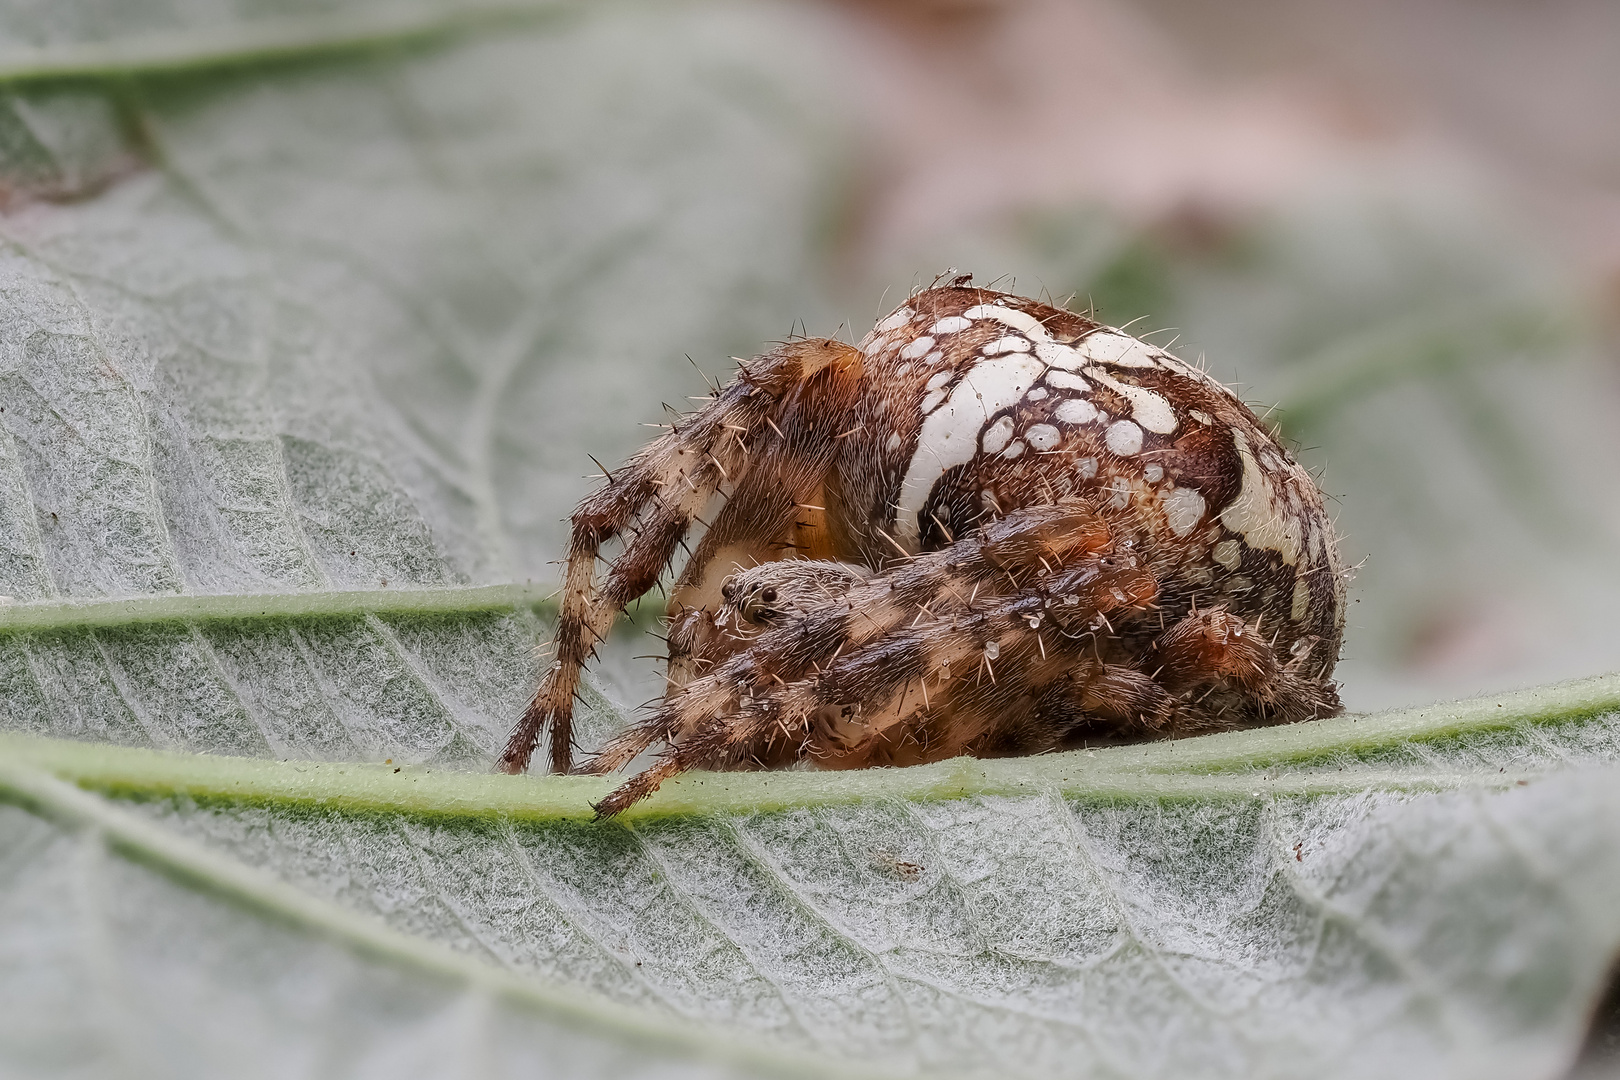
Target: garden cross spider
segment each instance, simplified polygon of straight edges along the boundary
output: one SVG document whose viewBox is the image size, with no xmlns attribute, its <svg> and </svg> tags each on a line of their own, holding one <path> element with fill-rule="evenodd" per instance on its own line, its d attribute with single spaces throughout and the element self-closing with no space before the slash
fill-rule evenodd
<svg viewBox="0 0 1620 1080">
<path fill-rule="evenodd" d="M 1305 720 L 1341 711 L 1332 675 L 1342 636 L 1346 579 L 1317 485 L 1230 390 L 1163 350 L 1072 312 L 959 280 L 914 294 L 855 347 L 824 338 L 790 341 L 741 366 L 731 384 L 640 451 L 575 511 L 553 665 L 511 737 L 500 768 L 521 773 L 548 724 L 552 771 L 571 769 L 571 709 L 580 670 L 624 607 L 654 585 L 700 514 L 709 525 L 669 596 L 669 691 L 650 717 L 612 739 L 580 772 L 609 773 L 662 742 L 656 762 L 596 804 L 600 815 L 615 815 L 685 769 L 845 768 L 1021 754 Z M 594 580 L 599 548 L 611 537 L 626 538 L 603 583 Z"/>
</svg>

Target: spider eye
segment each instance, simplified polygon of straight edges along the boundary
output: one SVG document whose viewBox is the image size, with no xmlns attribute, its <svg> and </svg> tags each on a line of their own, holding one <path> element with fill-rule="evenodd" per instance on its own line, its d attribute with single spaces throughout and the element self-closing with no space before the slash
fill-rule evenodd
<svg viewBox="0 0 1620 1080">
<path fill-rule="evenodd" d="M 722 585 L 721 591 L 723 599 L 729 602 L 735 599 L 737 591 L 737 586 L 734 580 L 728 579 Z"/>
<path fill-rule="evenodd" d="M 761 601 L 767 604 L 774 603 L 777 599 L 777 590 L 773 587 L 767 587 L 761 591 L 760 596 Z"/>
</svg>

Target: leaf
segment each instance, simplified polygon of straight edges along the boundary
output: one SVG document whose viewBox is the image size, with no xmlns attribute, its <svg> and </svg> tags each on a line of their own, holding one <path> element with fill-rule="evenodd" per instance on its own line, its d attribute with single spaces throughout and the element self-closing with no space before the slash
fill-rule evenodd
<svg viewBox="0 0 1620 1080">
<path fill-rule="evenodd" d="M 444 1075 L 470 1070 L 577 1076 L 662 1076 L 680 1069 L 704 1075 L 832 1075 L 826 1065 L 754 1047 L 500 973 L 323 903 L 59 782 L 0 760 L 0 845 L 1 951 L 7 957 L 0 1050 L 9 1075 L 186 1075 L 281 1076 L 320 1072 Z"/>
<path fill-rule="evenodd" d="M 1620 855 L 1608 838 L 1619 824 L 1620 677 L 1459 705 L 1142 747 L 860 773 L 688 776 L 619 823 L 582 820 L 605 781 L 171 755 L 17 736 L 5 740 L 0 799 L 10 803 L 3 899 L 23 982 L 65 994 L 100 979 L 95 1009 L 37 1006 L 65 1031 L 6 1043 L 45 1058 L 47 1045 L 75 1045 L 86 1059 L 131 1061 L 92 1035 L 124 1024 L 179 1062 L 211 1050 L 189 1032 L 208 1021 L 228 1057 L 266 1042 L 275 1074 L 291 1059 L 380 1061 L 407 1029 L 401 1050 L 425 1062 L 508 1062 L 515 1038 L 544 1037 L 550 1067 L 593 1076 L 603 1040 L 639 1040 L 608 1071 L 718 1053 L 748 1071 L 844 1069 L 815 1054 L 850 1056 L 876 1068 L 1048 1076 L 1553 1076 L 1569 1062 L 1620 936 Z M 770 1037 L 752 1056 L 670 1024 L 678 1016 Z M 342 985 L 316 1015 L 249 985 Z M 182 926 L 198 950 L 154 966 Z M 105 793 L 85 795 L 47 774 Z"/>
<path fill-rule="evenodd" d="M 822 316 L 820 215 L 836 194 L 845 110 L 812 17 L 778 8 L 437 4 L 75 3 L 0 10 L 0 594 L 0 888 L 0 1072 L 30 1076 L 536 1073 L 567 1076 L 965 1074 L 1068 1076 L 1554 1076 L 1572 1060 L 1618 944 L 1615 679 L 1448 707 L 1148 747 L 857 774 L 691 775 L 617 823 L 587 820 L 602 780 L 486 776 L 486 765 L 532 686 L 560 526 L 587 452 L 610 461 L 631 447 L 649 402 L 697 385 L 681 354 L 706 364 Z M 623 720 L 600 694 L 585 715 L 588 738 Z"/>
</svg>

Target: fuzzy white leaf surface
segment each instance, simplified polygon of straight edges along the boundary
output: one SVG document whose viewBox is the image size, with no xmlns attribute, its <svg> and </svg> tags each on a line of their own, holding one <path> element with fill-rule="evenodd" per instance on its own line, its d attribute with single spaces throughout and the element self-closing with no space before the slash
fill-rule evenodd
<svg viewBox="0 0 1620 1080">
<path fill-rule="evenodd" d="M 588 458 L 621 458 L 661 398 L 680 404 L 703 366 L 823 317 L 822 215 L 836 196 L 842 112 L 805 10 L 774 7 L 192 3 L 0 6 L 0 180 L 0 692 L 0 1073 L 31 1077 L 978 1075 L 1048 1077 L 1556 1077 L 1575 1059 L 1620 940 L 1620 691 L 1612 678 L 1458 707 L 1149 747 L 849 775 L 687 776 L 617 823 L 588 820 L 599 780 L 484 775 L 534 682 L 545 627 L 533 605 Z M 587 741 L 624 719 L 600 694 L 584 712 Z"/>
</svg>

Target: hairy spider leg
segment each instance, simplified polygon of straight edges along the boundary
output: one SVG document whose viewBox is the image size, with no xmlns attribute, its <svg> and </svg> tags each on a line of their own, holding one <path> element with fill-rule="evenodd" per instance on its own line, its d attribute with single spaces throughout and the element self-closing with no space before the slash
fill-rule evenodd
<svg viewBox="0 0 1620 1080">
<path fill-rule="evenodd" d="M 582 771 L 596 773 L 615 771 L 659 739 L 670 739 L 707 721 L 704 710 L 728 709 L 744 681 L 764 679 L 779 684 L 800 679 L 846 650 L 857 648 L 934 608 L 929 624 L 970 605 L 981 593 L 986 604 L 1002 587 L 1000 566 L 1011 565 L 1018 549 L 1035 543 L 1052 555 L 1086 543 L 1097 549 L 1107 544 L 1107 531 L 1088 504 L 1065 507 L 1037 507 L 1014 516 L 1013 525 L 992 525 L 985 540 L 964 541 L 957 548 L 904 563 L 888 574 L 839 593 L 831 593 L 804 618 L 792 621 L 787 628 L 758 638 L 746 661 L 736 661 L 715 676 L 674 694 L 683 698 L 680 708 L 662 708 L 652 719 L 614 737 Z M 1019 529 L 1017 522 L 1033 521 L 1029 528 Z"/>
<path fill-rule="evenodd" d="M 1200 730 L 1217 730 L 1234 725 L 1226 717 L 1242 701 L 1254 706 L 1267 723 L 1288 723 L 1333 715 L 1342 709 L 1335 685 L 1320 678 L 1312 654 L 1319 641 L 1304 639 L 1309 645 L 1283 663 L 1259 622 L 1252 625 L 1223 609 L 1213 609 L 1189 614 L 1159 637 L 1154 646 L 1161 667 L 1160 680 L 1177 693 L 1197 697 L 1214 687 L 1227 686 L 1238 692 L 1208 697 L 1198 705 Z"/>
<path fill-rule="evenodd" d="M 1332 687 L 1307 674 L 1308 650 L 1282 663 L 1261 627 L 1219 608 L 1190 612 L 1162 631 L 1145 633 L 1135 657 L 1100 659 L 1099 640 L 1144 627 L 1169 567 L 1142 566 L 1129 554 L 1130 514 L 1105 515 L 1083 498 L 1019 510 L 946 549 L 919 557 L 759 636 L 744 650 L 674 694 L 651 720 L 614 740 L 584 771 L 611 772 L 660 739 L 673 743 L 654 764 L 596 804 L 603 817 L 623 811 L 675 775 L 692 768 L 732 769 L 809 756 L 826 769 L 912 764 L 967 754 L 985 757 L 1059 750 L 1085 741 L 1224 730 L 1250 723 L 1253 710 L 1287 721 L 1335 714 L 1340 706 Z"/>
<path fill-rule="evenodd" d="M 781 755 L 771 744 L 787 743 L 798 757 L 808 753 L 830 768 L 909 763 L 977 751 L 975 744 L 993 735 L 999 717 L 1022 715 L 1016 699 L 1067 675 L 1087 646 L 1088 634 L 1065 636 L 1053 621 L 1043 638 L 1040 624 L 1056 596 L 1070 625 L 1152 605 L 1158 586 L 1147 570 L 1113 553 L 1109 527 L 1086 500 L 1072 499 L 1021 510 L 948 548 L 920 556 L 781 627 L 762 634 L 749 648 L 678 691 L 637 731 L 620 737 L 586 771 L 608 772 L 660 738 L 678 737 L 657 763 L 597 804 L 603 816 L 621 811 L 678 773 L 694 767 L 734 768 Z M 859 703 L 852 723 L 827 714 Z M 853 743 L 839 736 L 854 730 Z"/>
<path fill-rule="evenodd" d="M 808 476 L 825 472 L 831 455 L 830 440 L 800 424 L 780 422 L 797 408 L 834 421 L 847 415 L 860 390 L 861 354 L 851 346 L 824 338 L 785 343 L 740 367 L 737 378 L 682 424 L 648 444 L 579 505 L 571 519 L 571 535 L 553 664 L 511 735 L 497 768 L 506 773 L 525 772 L 543 731 L 550 726 L 550 769 L 567 773 L 572 764 L 572 709 L 580 672 L 623 609 L 657 582 L 698 516 L 717 496 L 748 482 L 763 457 L 759 486 L 773 486 L 779 472 Z M 727 516 L 731 503 L 715 518 L 721 537 L 747 535 L 755 514 L 781 511 L 782 498 Z M 598 589 L 594 566 L 604 542 L 627 533 L 632 535 Z M 789 502 L 802 500 L 802 492 L 786 492 Z"/>
</svg>

